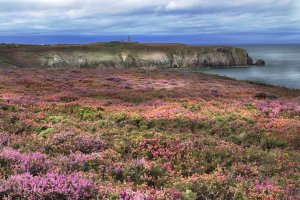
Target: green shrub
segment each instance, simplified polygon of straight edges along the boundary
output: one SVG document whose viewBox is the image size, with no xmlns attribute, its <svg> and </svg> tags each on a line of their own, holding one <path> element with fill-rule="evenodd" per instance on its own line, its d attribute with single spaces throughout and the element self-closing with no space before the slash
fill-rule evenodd
<svg viewBox="0 0 300 200">
<path fill-rule="evenodd" d="M 67 96 L 63 96 L 59 98 L 61 100 L 59 101 L 66 102 L 72 102 L 78 100 L 78 98 L 77 97 Z"/>
<path fill-rule="evenodd" d="M 201 105 L 199 104 L 193 104 L 183 103 L 182 106 L 183 107 L 190 110 L 190 111 L 195 112 L 201 110 Z"/>
<path fill-rule="evenodd" d="M 114 117 L 115 121 L 118 123 L 119 123 L 126 120 L 127 119 L 127 115 L 124 113 L 123 112 L 116 114 Z"/>
<path fill-rule="evenodd" d="M 69 117 L 61 115 L 52 115 L 48 117 L 47 116 L 47 121 L 54 123 L 52 124 L 63 123 L 70 123 L 71 121 L 69 118 Z"/>
<path fill-rule="evenodd" d="M 270 136 L 270 137 L 263 138 L 261 142 L 261 145 L 263 149 L 267 149 L 268 150 L 276 148 L 283 148 L 287 147 L 288 143 L 284 140 L 274 136 Z"/>
<path fill-rule="evenodd" d="M 246 109 L 251 111 L 252 110 L 256 110 L 257 109 L 255 105 L 250 104 L 246 104 L 248 105 L 245 105 Z"/>
<path fill-rule="evenodd" d="M 249 162 L 261 162 L 265 157 L 267 152 L 266 152 L 259 148 L 255 146 L 250 146 L 250 147 L 246 149 L 245 154 L 246 160 Z"/>
<path fill-rule="evenodd" d="M 256 93 L 254 96 L 255 98 L 260 99 L 274 99 L 278 98 L 278 97 L 274 95 L 270 95 L 262 92 L 260 93 Z"/>
<path fill-rule="evenodd" d="M 234 143 L 234 144 L 241 145 L 243 142 L 243 140 L 241 136 L 239 135 L 231 135 L 227 137 L 227 140 Z"/>
<path fill-rule="evenodd" d="M 192 183 L 191 188 L 192 191 L 197 194 L 197 200 L 216 199 L 233 199 L 234 195 L 234 193 L 231 189 L 230 185 L 229 180 L 220 180 L 213 178 L 215 179 L 207 179 L 209 180 L 201 179 L 197 180 Z"/>
<path fill-rule="evenodd" d="M 195 193 L 194 192 L 190 190 L 186 190 L 183 194 L 183 200 L 196 200 L 197 198 L 195 197 L 197 197 Z"/>
<path fill-rule="evenodd" d="M 291 136 L 290 142 L 292 146 L 296 149 L 300 149 L 300 134 L 296 134 L 296 135 Z"/>
<path fill-rule="evenodd" d="M 141 166 L 136 166 L 129 168 L 126 172 L 126 176 L 131 178 L 129 179 L 134 182 L 136 184 L 141 184 L 145 181 L 142 178 L 142 177 L 144 173 L 144 168 Z"/>
<path fill-rule="evenodd" d="M 101 128 L 102 128 L 106 125 L 107 121 L 105 120 L 99 120 L 98 123 L 98 127 Z"/>
<path fill-rule="evenodd" d="M 191 106 L 190 109 L 192 112 L 199 111 L 201 109 L 201 105 L 199 104 L 195 104 Z"/>
<path fill-rule="evenodd" d="M 237 189 L 234 195 L 234 198 L 232 199 L 237 200 L 246 200 L 246 198 L 244 196 L 243 192 L 241 190 Z"/>
<path fill-rule="evenodd" d="M 123 182 L 125 178 L 124 170 L 121 168 L 116 168 L 112 170 L 111 173 L 112 176 L 115 180 Z"/>
<path fill-rule="evenodd" d="M 102 119 L 103 115 L 102 116 L 101 108 L 93 109 L 94 108 L 84 107 L 80 107 L 76 109 L 76 115 L 82 120 L 97 120 Z"/>
<path fill-rule="evenodd" d="M 136 114 L 131 114 L 133 115 L 130 115 L 128 119 L 130 123 L 131 123 L 136 126 L 139 126 L 142 121 L 142 117 L 140 115 Z"/>
<path fill-rule="evenodd" d="M 167 180 L 165 176 L 166 172 L 166 169 L 164 169 L 160 166 L 154 166 L 149 170 L 145 173 L 149 176 L 150 179 L 146 180 L 148 186 L 158 188 L 163 187 Z"/>
<path fill-rule="evenodd" d="M 54 133 L 54 129 L 52 128 L 48 128 L 44 130 L 42 130 L 39 134 L 39 135 L 45 138 L 49 136 L 47 135 L 49 135 L 53 133 Z"/>
</svg>

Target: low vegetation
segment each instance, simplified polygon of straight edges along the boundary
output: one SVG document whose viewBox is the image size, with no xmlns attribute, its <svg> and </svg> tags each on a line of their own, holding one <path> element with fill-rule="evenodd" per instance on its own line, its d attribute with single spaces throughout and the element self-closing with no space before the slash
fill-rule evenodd
<svg viewBox="0 0 300 200">
<path fill-rule="evenodd" d="M 197 73 L 186 73 L 167 71 L 146 71 L 134 69 L 121 70 L 97 69 L 9 69 L 0 69 L 0 199 L 124 199 L 148 200 L 155 199 L 201 200 L 208 199 L 298 199 L 300 194 L 300 144 L 300 106 L 299 101 L 300 91 L 265 85 L 257 85 L 225 78 Z"/>
</svg>

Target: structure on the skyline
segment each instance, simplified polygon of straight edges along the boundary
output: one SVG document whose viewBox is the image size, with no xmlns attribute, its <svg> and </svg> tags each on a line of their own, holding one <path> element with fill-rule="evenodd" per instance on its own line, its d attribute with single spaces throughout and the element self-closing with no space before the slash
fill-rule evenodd
<svg viewBox="0 0 300 200">
<path fill-rule="evenodd" d="M 132 43 L 131 38 L 130 34 L 129 36 L 128 34 L 127 42 L 123 39 L 119 41 L 109 41 L 112 43 Z M 135 43 L 139 43 L 137 42 L 132 42 Z"/>
<path fill-rule="evenodd" d="M 132 37 L 128 36 L 128 43 L 131 43 L 131 38 Z"/>
</svg>

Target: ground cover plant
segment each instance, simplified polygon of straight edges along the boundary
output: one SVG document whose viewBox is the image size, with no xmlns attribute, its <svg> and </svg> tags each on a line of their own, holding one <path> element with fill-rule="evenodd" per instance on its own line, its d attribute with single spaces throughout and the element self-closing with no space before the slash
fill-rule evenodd
<svg viewBox="0 0 300 200">
<path fill-rule="evenodd" d="M 266 85 L 262 85 L 198 73 L 187 73 L 161 70 L 147 71 L 140 69 L 11 69 L 5 68 L 0 70 L 0 199 L 121 199 L 125 200 L 180 199 L 188 200 L 199 199 L 300 199 L 300 91 Z"/>
</svg>

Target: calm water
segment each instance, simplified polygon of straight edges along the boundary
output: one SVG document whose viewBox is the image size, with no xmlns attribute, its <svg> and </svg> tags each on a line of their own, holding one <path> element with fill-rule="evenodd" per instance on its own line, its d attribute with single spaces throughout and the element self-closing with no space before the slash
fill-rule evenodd
<svg viewBox="0 0 300 200">
<path fill-rule="evenodd" d="M 275 85 L 284 86 L 289 88 L 293 88 L 300 89 L 300 45 L 275 45 L 257 46 L 252 45 L 250 46 L 239 46 L 246 49 L 254 61 L 259 58 L 263 58 L 266 62 L 266 66 L 237 67 L 230 67 L 212 68 L 198 69 L 192 71 L 200 71 L 205 73 L 222 75 L 242 80 L 249 80 L 259 82 L 267 83 Z"/>
</svg>

